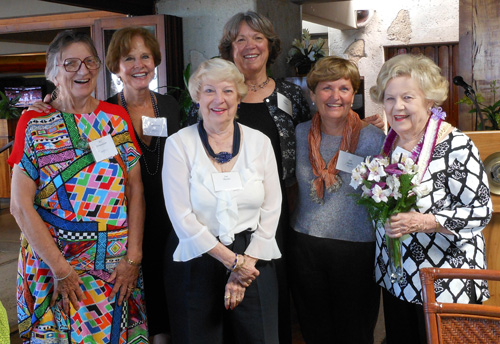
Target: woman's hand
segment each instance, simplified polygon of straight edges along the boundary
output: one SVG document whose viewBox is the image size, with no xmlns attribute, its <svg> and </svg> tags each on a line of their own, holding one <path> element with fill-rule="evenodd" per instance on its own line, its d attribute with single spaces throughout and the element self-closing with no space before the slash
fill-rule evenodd
<svg viewBox="0 0 500 344">
<path fill-rule="evenodd" d="M 114 286 L 108 298 L 110 301 L 119 291 L 119 297 L 117 302 L 119 306 L 121 305 L 123 300 L 127 301 L 132 292 L 136 287 L 139 274 L 139 266 L 135 266 L 128 263 L 123 257 L 107 281 L 109 283 L 113 283 L 114 280 Z"/>
<path fill-rule="evenodd" d="M 232 272 L 231 275 L 234 275 L 237 280 L 243 287 L 247 287 L 258 277 L 260 273 L 255 267 L 256 263 L 257 263 L 257 259 L 246 255 L 239 255 L 238 261 L 242 259 L 245 261 L 240 265 L 238 265 L 238 269 Z"/>
<path fill-rule="evenodd" d="M 238 280 L 235 273 L 233 271 L 229 278 L 225 288 L 224 301 L 225 308 L 233 310 L 243 301 L 246 288 L 241 285 Z"/>
<path fill-rule="evenodd" d="M 374 114 L 376 115 L 369 116 L 364 118 L 364 121 L 375 126 L 380 129 L 383 130 L 385 129 L 385 123 L 382 118 L 379 114 Z"/>
<path fill-rule="evenodd" d="M 398 238 L 406 234 L 417 232 L 429 233 L 436 232 L 437 226 L 436 227 L 435 216 L 432 214 L 424 214 L 414 211 L 410 211 L 412 212 L 399 213 L 390 217 L 385 226 L 385 231 L 388 236 L 392 238 Z"/>
<path fill-rule="evenodd" d="M 69 315 L 70 307 L 70 303 L 72 304 L 75 310 L 79 310 L 80 306 L 79 303 L 83 300 L 84 296 L 83 292 L 80 286 L 83 282 L 78 275 L 74 269 L 68 263 L 68 268 L 67 277 L 59 276 L 62 280 L 56 280 L 54 277 L 54 289 L 50 305 L 52 307 L 60 295 L 62 299 L 63 310 L 65 314 Z"/>
<path fill-rule="evenodd" d="M 44 97 L 44 100 L 35 102 L 33 105 L 29 106 L 27 110 L 34 111 L 41 113 L 49 113 L 49 111 L 51 107 L 49 103 L 50 103 L 51 99 L 51 96 L 52 95 L 48 94 Z"/>
</svg>

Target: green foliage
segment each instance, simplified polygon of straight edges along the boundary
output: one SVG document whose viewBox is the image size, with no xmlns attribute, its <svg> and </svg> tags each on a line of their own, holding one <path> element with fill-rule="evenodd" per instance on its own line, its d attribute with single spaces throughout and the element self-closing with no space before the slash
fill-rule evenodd
<svg viewBox="0 0 500 344">
<path fill-rule="evenodd" d="M 15 105 L 21 97 L 19 96 L 13 99 L 9 99 L 4 93 L 0 91 L 0 119 L 11 119 L 18 118 L 21 116 L 21 112 L 19 108 L 15 107 Z"/>
<path fill-rule="evenodd" d="M 500 130 L 500 100 L 496 101 L 496 95 L 499 88 L 495 79 L 490 84 L 489 92 L 493 95 L 493 104 L 488 106 L 484 104 L 485 100 L 484 96 L 479 93 L 476 94 L 479 107 L 481 112 L 485 114 L 490 123 L 490 125 L 485 124 L 485 128 L 482 128 L 481 124 L 479 124 L 478 130 Z M 476 113 L 472 100 L 465 96 L 459 100 L 457 104 L 465 104 L 473 107 L 469 112 L 473 114 Z"/>
</svg>

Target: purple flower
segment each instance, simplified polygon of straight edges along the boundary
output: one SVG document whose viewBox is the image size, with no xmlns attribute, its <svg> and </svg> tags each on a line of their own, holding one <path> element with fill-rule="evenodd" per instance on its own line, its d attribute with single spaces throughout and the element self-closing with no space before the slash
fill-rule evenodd
<svg viewBox="0 0 500 344">
<path fill-rule="evenodd" d="M 438 120 L 439 119 L 443 120 L 446 118 L 446 114 L 442 109 L 441 107 L 436 107 L 438 108 L 433 107 L 432 109 L 431 107 L 431 112 L 434 114 L 431 116 L 434 120 Z"/>
<path fill-rule="evenodd" d="M 397 163 L 393 164 L 388 165 L 385 169 L 385 172 L 390 175 L 394 175 L 399 176 L 404 172 L 400 170 Z"/>
<path fill-rule="evenodd" d="M 371 188 L 372 190 L 375 186 L 379 186 L 382 190 L 383 189 L 385 188 L 387 184 L 384 182 L 377 182 L 373 184 L 372 184 Z"/>
</svg>

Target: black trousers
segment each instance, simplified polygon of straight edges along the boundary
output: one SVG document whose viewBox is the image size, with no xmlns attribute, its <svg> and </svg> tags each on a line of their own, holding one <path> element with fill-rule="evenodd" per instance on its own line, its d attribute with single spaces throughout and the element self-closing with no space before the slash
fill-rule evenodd
<svg viewBox="0 0 500 344">
<path fill-rule="evenodd" d="M 308 344 L 341 343 L 373 344 L 373 333 L 377 319 L 380 300 L 380 288 L 375 284 L 373 275 L 374 265 L 375 243 L 352 242 L 314 237 L 293 231 L 289 259 L 291 264 L 290 277 L 290 283 L 299 321 L 304 339 Z"/>
<path fill-rule="evenodd" d="M 386 336 L 386 344 L 398 344 L 402 343 L 409 344 L 426 344 L 426 333 L 424 313 L 422 305 L 410 303 L 397 298 L 390 293 L 384 288 L 382 288 L 383 301 Z"/>
<path fill-rule="evenodd" d="M 246 289 L 244 300 L 233 310 L 226 310 L 224 306 L 224 296 L 225 288 L 229 275 L 227 270 L 221 263 L 211 256 L 206 254 L 186 262 L 167 262 L 166 289 L 173 344 L 241 344 L 278 344 L 278 288 L 275 268 L 273 262 L 259 261 L 256 266 L 260 273 L 256 280 Z M 250 241 L 251 233 L 247 231 L 237 235 L 230 249 L 237 253 L 243 253 Z M 167 245 L 167 252 L 173 253 L 178 242 L 173 232 Z"/>
</svg>

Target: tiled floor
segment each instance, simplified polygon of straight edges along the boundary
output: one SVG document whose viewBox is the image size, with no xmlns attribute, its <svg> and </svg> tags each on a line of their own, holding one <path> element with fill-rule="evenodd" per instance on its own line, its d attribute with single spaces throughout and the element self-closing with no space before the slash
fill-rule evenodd
<svg viewBox="0 0 500 344">
<path fill-rule="evenodd" d="M 19 344 L 21 343 L 17 330 L 16 303 L 16 280 L 17 262 L 19 247 L 19 237 L 20 231 L 14 219 L 10 214 L 8 210 L 8 202 L 4 199 L 0 199 L 0 291 L 0 300 L 7 310 L 11 332 L 11 344 Z M 383 322 L 383 314 L 381 309 L 379 315 L 379 320 L 376 327 L 374 336 L 375 340 L 374 344 L 381 344 L 385 336 L 385 332 Z M 301 344 L 305 343 L 301 337 L 299 325 L 294 321 L 293 328 L 293 344 Z"/>
</svg>

